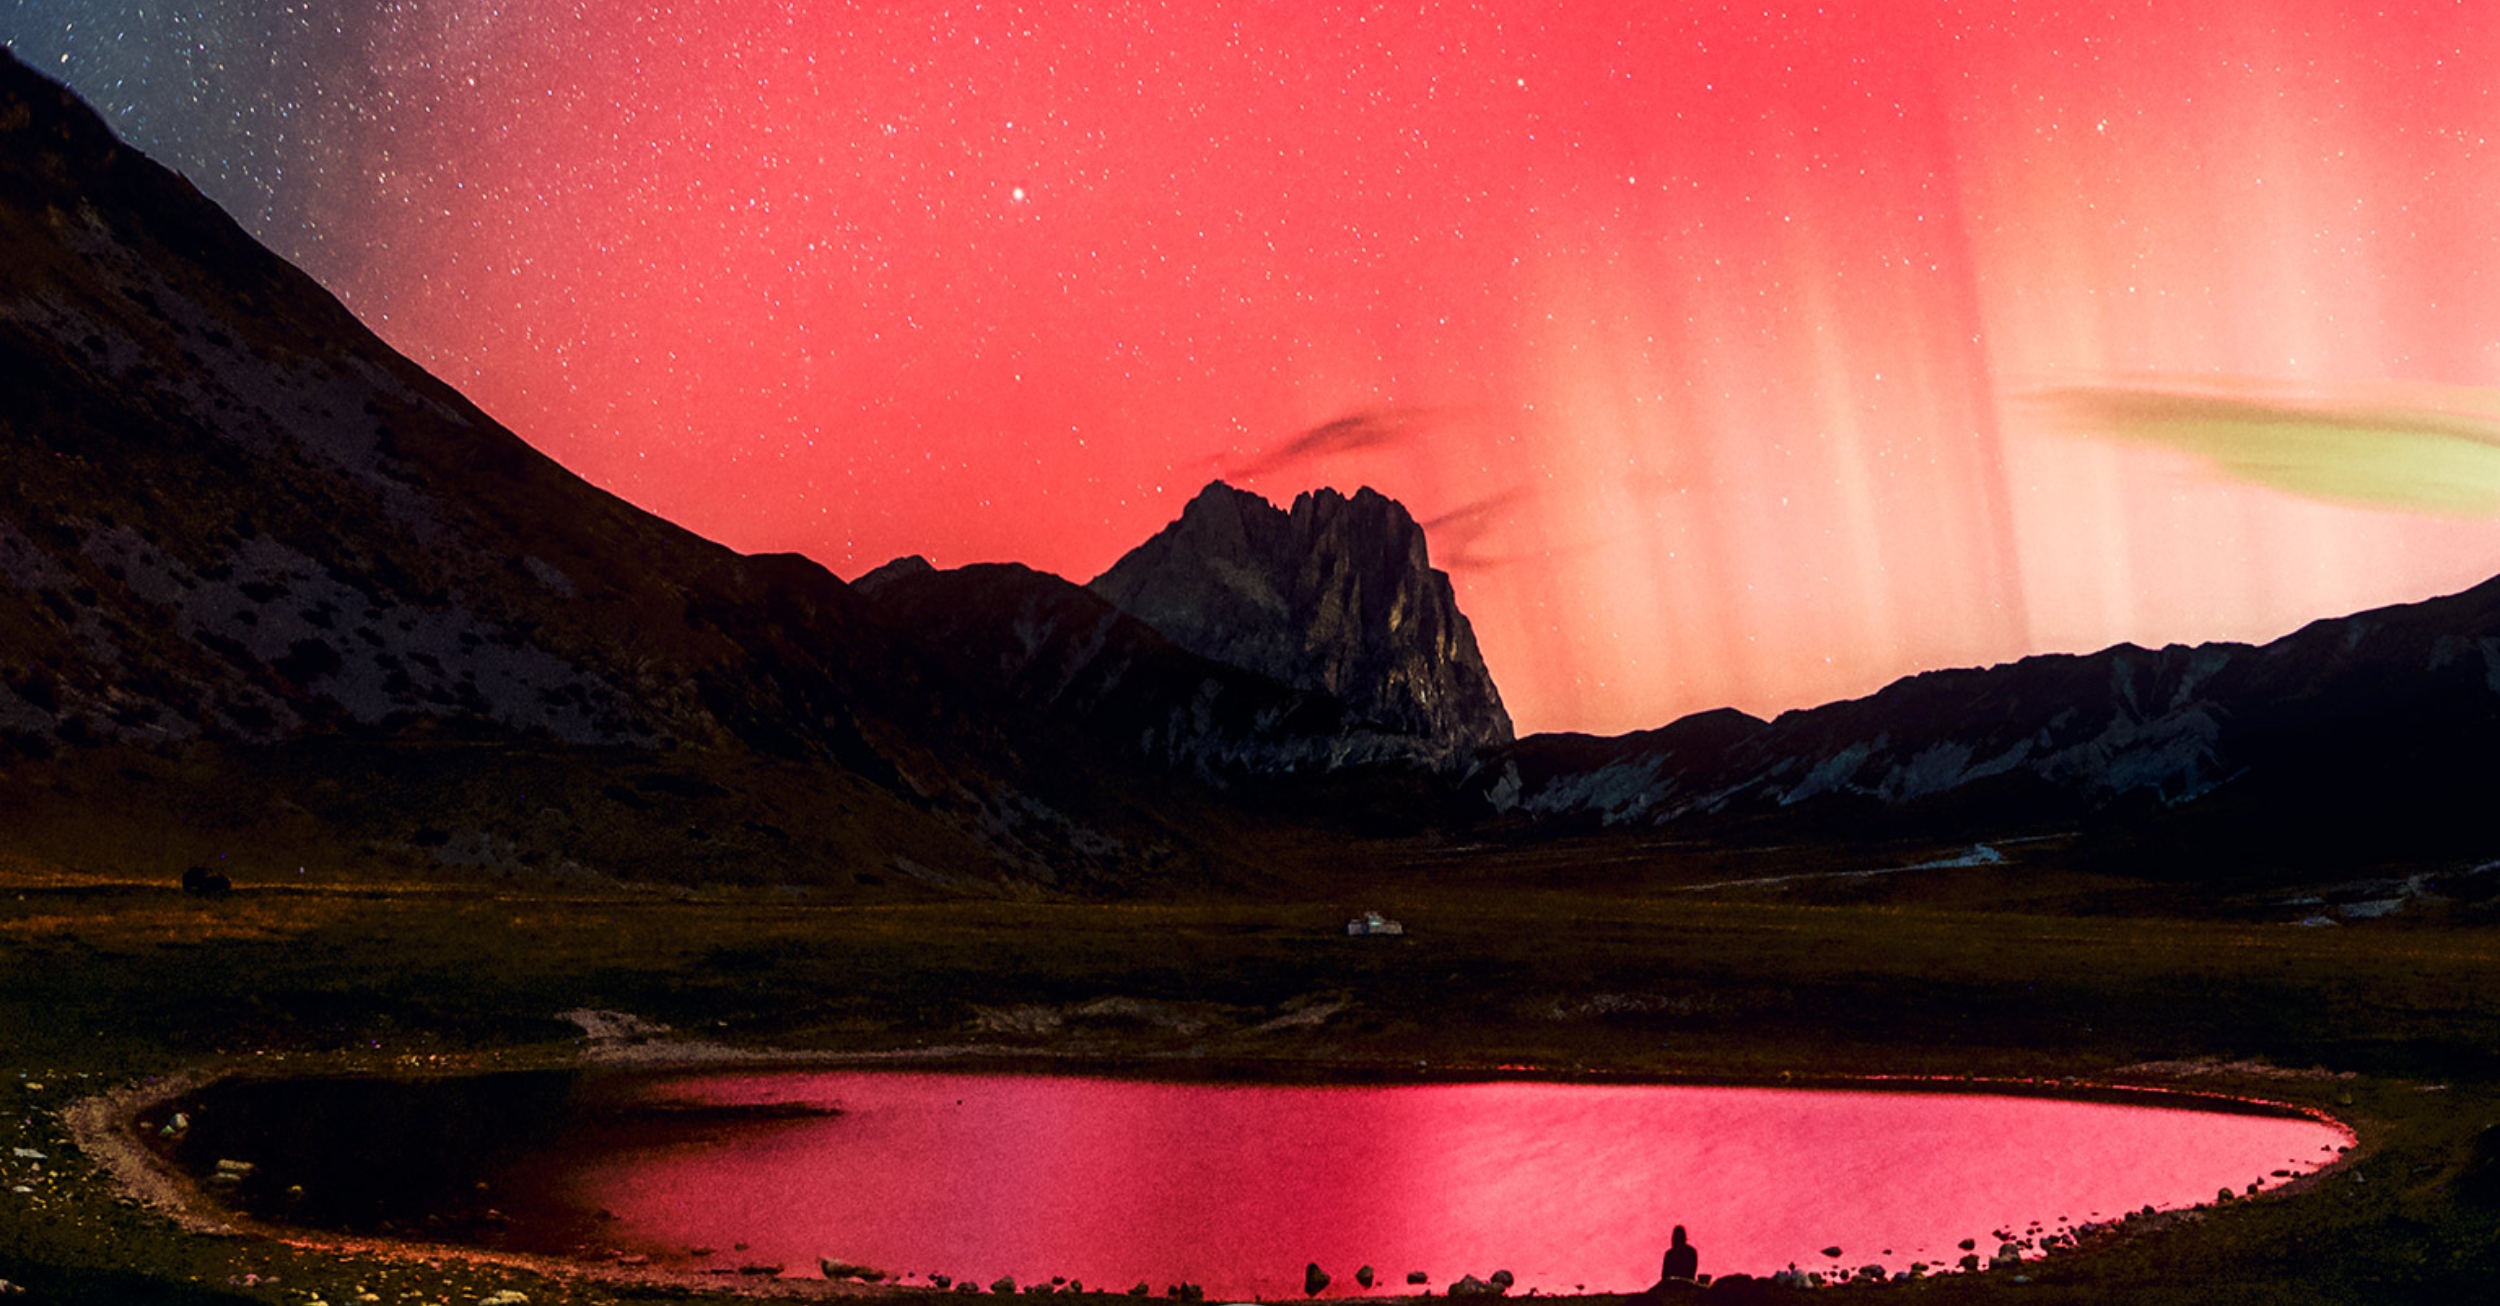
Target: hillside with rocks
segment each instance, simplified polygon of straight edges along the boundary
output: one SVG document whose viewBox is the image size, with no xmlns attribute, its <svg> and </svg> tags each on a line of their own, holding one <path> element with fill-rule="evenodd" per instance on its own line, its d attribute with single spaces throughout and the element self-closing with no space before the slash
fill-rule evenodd
<svg viewBox="0 0 2500 1306">
<path fill-rule="evenodd" d="M 92 841 L 116 825 L 110 781 L 74 797 L 88 772 L 121 770 L 168 783 L 189 768 L 268 777 L 295 765 L 369 795 L 324 799 L 290 780 L 267 797 L 374 850 L 491 864 L 693 868 L 688 874 L 884 880 L 897 856 L 945 881 L 1128 882 L 1159 867 L 1169 840 L 1149 823 L 1117 833 L 1119 802 L 1074 768 L 1029 751 L 1017 723 L 979 708 L 932 652 L 818 565 L 796 556 L 738 556 L 580 481 L 379 340 L 322 288 L 253 241 L 182 179 L 119 143 L 76 97 L 0 53 L 0 500 L 0 752 L 65 778 L 44 790 L 18 765 L 0 803 L 24 831 L 56 827 Z"/>
<path fill-rule="evenodd" d="M 1489 803 L 1538 827 L 1632 828 L 1764 825 L 1843 832 L 1900 828 L 2004 829 L 2085 825 L 2224 856 L 2261 846 L 2304 858 L 2369 858 L 2404 851 L 2490 857 L 2500 850 L 2488 796 L 2500 788 L 2500 579 L 2455 595 L 2315 622 L 2266 645 L 2223 643 L 2032 657 L 1994 668 L 1936 671 L 1903 679 L 1868 697 L 1784 714 L 1769 722 L 1724 709 L 1611 740 L 1564 734 L 1528 737 L 1487 778 Z"/>
</svg>

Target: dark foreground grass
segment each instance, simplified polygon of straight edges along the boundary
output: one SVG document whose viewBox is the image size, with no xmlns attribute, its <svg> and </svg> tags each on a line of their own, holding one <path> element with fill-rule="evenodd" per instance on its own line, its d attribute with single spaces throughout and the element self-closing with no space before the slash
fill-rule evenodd
<svg viewBox="0 0 2500 1306">
<path fill-rule="evenodd" d="M 558 1012 L 581 1007 L 627 1011 L 693 1038 L 742 1047 L 1068 1060 L 1174 1073 L 1285 1077 L 1463 1075 L 1529 1065 L 1549 1074 L 1811 1084 L 1864 1074 L 2167 1084 L 2330 1109 L 2361 1131 L 2352 1161 L 2291 1191 L 2217 1208 L 2010 1273 L 1838 1290 L 1932 1301 L 2422 1301 L 2482 1298 L 2500 1273 L 2500 1210 L 2475 1198 L 2474 1139 L 2500 1116 L 2500 929 L 2478 912 L 2436 906 L 2335 928 L 2295 929 L 2240 901 L 2065 871 L 2047 854 L 2026 863 L 1858 878 L 1863 861 L 1911 865 L 1922 850 L 1455 849 L 1418 843 L 1308 850 L 1278 874 L 1300 900 L 857 904 L 796 890 L 649 888 L 307 875 L 203 900 L 154 880 L 21 864 L 0 871 L 0 1179 L 0 1250 L 0 1273 L 46 1301 L 470 1302 L 515 1286 L 537 1301 L 610 1301 L 644 1290 L 470 1264 L 336 1257 L 262 1238 L 206 1239 L 125 1204 L 68 1142 L 59 1110 L 77 1096 L 204 1064 L 436 1070 L 564 1060 L 582 1046 Z M 1348 939 L 1341 922 L 1369 906 L 1404 920 L 1404 938 Z"/>
</svg>

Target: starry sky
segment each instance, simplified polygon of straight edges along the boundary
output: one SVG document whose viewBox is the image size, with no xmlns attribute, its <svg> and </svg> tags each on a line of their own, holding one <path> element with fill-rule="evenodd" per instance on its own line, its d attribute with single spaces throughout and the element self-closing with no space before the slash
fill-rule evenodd
<svg viewBox="0 0 2500 1306">
<path fill-rule="evenodd" d="M 1763 713 L 1869 691 L 1906 672 L 2116 643 L 2272 638 L 2312 618 L 2454 590 L 2500 572 L 2500 13 L 2488 0 L 1858 0 L 1844 4 L 1504 4 L 798 3 L 794 0 L 345 0 L 316 4 L 0 0 L 0 37 L 332 289 L 380 333 L 583 477 L 736 549 L 803 551 L 847 577 L 908 551 L 945 565 L 1009 559 L 1087 580 L 1219 476 L 1283 502 L 1310 486 L 1378 487 L 1423 519 L 1521 729 L 1621 732 L 1723 704 Z"/>
</svg>

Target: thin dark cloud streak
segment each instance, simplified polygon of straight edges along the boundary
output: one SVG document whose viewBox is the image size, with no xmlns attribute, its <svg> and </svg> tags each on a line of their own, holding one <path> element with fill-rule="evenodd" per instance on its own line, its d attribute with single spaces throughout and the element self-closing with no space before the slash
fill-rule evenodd
<svg viewBox="0 0 2500 1306">
<path fill-rule="evenodd" d="M 1355 411 L 1303 431 L 1262 450 L 1211 460 L 1220 477 L 1245 479 L 1285 472 L 1337 456 L 1391 452 L 1411 447 L 1450 425 L 1457 415 L 1449 409 L 1384 404 Z M 1491 492 L 1421 520 L 1437 566 L 1448 571 L 1487 571 L 1525 560 L 1526 556 L 1486 552 L 1485 543 L 1511 524 L 1536 499 L 1535 487 L 1522 483 Z"/>
<path fill-rule="evenodd" d="M 1535 499 L 1535 487 L 1521 483 L 1480 497 L 1419 522 L 1432 549 L 1436 565 L 1447 571 L 1483 571 L 1504 567 L 1526 559 L 1527 555 L 1500 555 L 1481 551 L 1486 540 L 1510 524 L 1519 512 Z"/>
<path fill-rule="evenodd" d="M 1307 430 L 1238 462 L 1218 458 L 1224 476 L 1249 478 L 1282 471 L 1317 460 L 1350 453 L 1383 451 L 1405 447 L 1420 439 L 1439 417 L 1437 410 L 1400 406 L 1382 406 L 1355 411 Z"/>
</svg>

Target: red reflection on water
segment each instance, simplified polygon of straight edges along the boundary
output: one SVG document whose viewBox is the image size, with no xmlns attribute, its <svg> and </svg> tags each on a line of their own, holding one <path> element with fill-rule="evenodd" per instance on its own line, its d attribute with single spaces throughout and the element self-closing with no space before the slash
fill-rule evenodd
<svg viewBox="0 0 2500 1306">
<path fill-rule="evenodd" d="M 1307 1261 L 1337 1276 L 1328 1296 L 1356 1293 L 1355 1267 L 1375 1266 L 1378 1292 L 1404 1293 L 1411 1269 L 1443 1288 L 1463 1274 L 1512 1270 L 1518 1291 L 1634 1290 L 1653 1282 L 1673 1225 L 1686 1225 L 1709 1273 L 1832 1268 L 1819 1249 L 1839 1244 L 1841 1265 L 1950 1265 L 1966 1237 L 1993 1251 L 1992 1231 L 2086 1222 L 2145 1206 L 2187 1207 L 2284 1169 L 2300 1175 L 2331 1161 L 2350 1135 L 2321 1121 L 1973 1094 L 1568 1085 L 1518 1082 L 1363 1088 L 1223 1087 L 1079 1078 L 871 1073 L 727 1075 L 670 1081 L 648 1090 L 679 1101 L 839 1103 L 840 1116 L 735 1130 L 703 1144 L 581 1157 L 564 1181 L 571 1201 L 616 1212 L 611 1241 L 665 1254 L 707 1245 L 811 1275 L 821 1256 L 917 1277 L 1076 1279 L 1099 1289 L 1190 1280 L 1218 1296 L 1298 1297 Z"/>
</svg>

